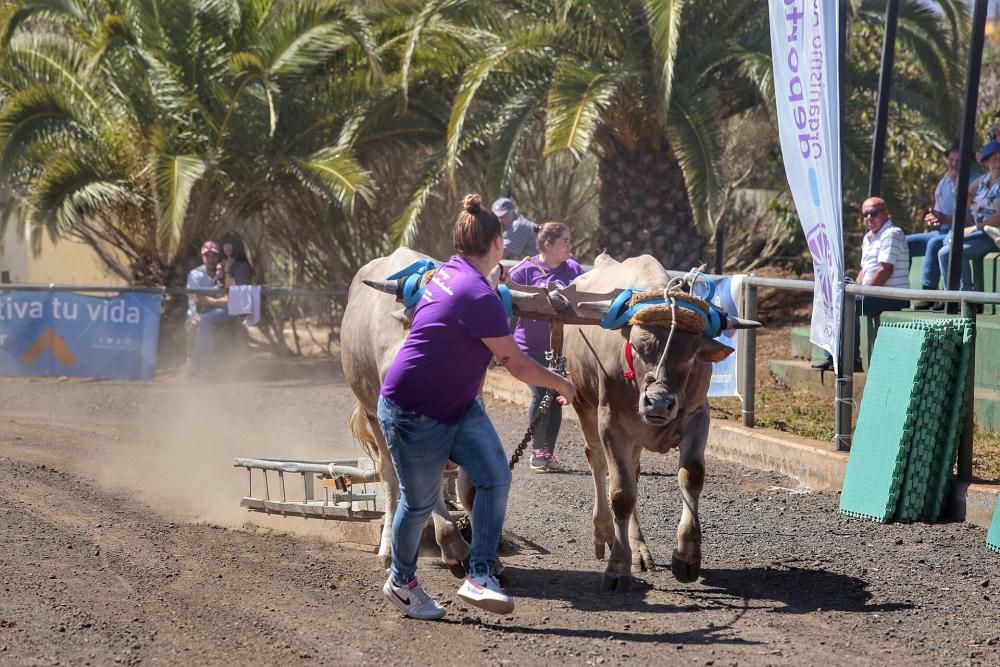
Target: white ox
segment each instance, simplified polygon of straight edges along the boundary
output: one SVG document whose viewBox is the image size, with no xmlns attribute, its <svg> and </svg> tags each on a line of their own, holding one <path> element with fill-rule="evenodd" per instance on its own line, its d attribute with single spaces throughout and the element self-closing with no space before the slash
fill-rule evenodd
<svg viewBox="0 0 1000 667">
<path fill-rule="evenodd" d="M 360 269 L 351 284 L 341 332 L 341 357 L 346 379 L 358 401 L 351 417 L 351 428 L 354 435 L 375 461 L 385 486 L 385 517 L 378 554 L 380 564 L 387 568 L 391 559 L 391 523 L 399 500 L 399 486 L 384 437 L 376 418 L 377 402 L 383 379 L 406 337 L 405 319 L 401 317 L 402 307 L 393 296 L 366 286 L 362 280 L 380 281 L 426 256 L 406 248 L 400 248 L 391 255 L 373 260 Z M 469 552 L 468 544 L 452 521 L 442 494 L 432 514 L 436 540 L 442 552 L 442 557 L 455 577 L 465 577 L 464 564 Z"/>
</svg>

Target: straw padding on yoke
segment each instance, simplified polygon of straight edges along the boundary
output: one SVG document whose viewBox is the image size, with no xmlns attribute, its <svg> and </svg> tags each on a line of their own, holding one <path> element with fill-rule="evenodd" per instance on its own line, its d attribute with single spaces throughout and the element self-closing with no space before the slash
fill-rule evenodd
<svg viewBox="0 0 1000 667">
<path fill-rule="evenodd" d="M 697 313 L 680 305 L 681 301 L 695 307 L 707 314 L 710 307 L 708 303 L 701 299 L 682 291 L 669 291 L 666 296 L 673 298 L 679 303 L 674 310 L 677 320 L 677 330 L 699 334 L 704 333 L 706 326 L 705 319 Z M 669 302 L 643 307 L 636 311 L 628 322 L 632 325 L 671 327 L 673 316 Z M 664 301 L 664 290 L 659 290 L 651 290 L 634 295 L 629 302 L 630 309 L 646 301 Z"/>
</svg>

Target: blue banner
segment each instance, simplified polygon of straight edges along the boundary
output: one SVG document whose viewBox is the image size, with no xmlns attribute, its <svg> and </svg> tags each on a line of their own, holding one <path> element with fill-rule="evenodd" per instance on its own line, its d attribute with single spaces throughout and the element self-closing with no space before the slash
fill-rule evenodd
<svg viewBox="0 0 1000 667">
<path fill-rule="evenodd" d="M 733 396 L 738 396 L 737 374 L 739 350 L 738 346 L 739 330 L 725 330 L 716 340 L 737 350 L 722 361 L 713 364 L 713 371 L 708 396 L 712 397 Z M 720 307 L 727 313 L 739 317 L 743 276 L 737 276 L 727 276 L 715 279 L 715 294 L 711 297 L 711 302 Z"/>
<path fill-rule="evenodd" d="M 0 295 L 0 375 L 72 376 L 125 379 L 150 379 L 155 375 L 161 306 L 161 295 L 127 293 L 108 298 L 84 296 L 70 293 L 14 292 Z"/>
</svg>

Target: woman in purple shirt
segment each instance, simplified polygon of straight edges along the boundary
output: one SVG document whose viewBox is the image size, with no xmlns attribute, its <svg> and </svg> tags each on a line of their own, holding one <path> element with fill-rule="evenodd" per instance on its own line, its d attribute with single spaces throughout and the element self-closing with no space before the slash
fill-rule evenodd
<svg viewBox="0 0 1000 667">
<path fill-rule="evenodd" d="M 547 370 L 522 354 L 511 335 L 502 303 L 487 278 L 498 266 L 503 253 L 502 227 L 494 214 L 481 206 L 480 195 L 467 195 L 452 234 L 457 254 L 437 270 L 414 309 L 410 332 L 386 374 L 376 412 L 399 480 L 401 497 L 393 522 L 391 573 L 382 589 L 386 598 L 411 618 L 439 619 L 446 610 L 424 592 L 415 576 L 420 535 L 441 491 L 443 469 L 450 458 L 465 469 L 476 489 L 472 518 L 470 572 L 457 593 L 468 603 L 498 613 L 511 613 L 514 600 L 502 590 L 492 573 L 506 508 L 511 475 L 502 444 L 477 395 L 492 356 L 507 367 L 513 376 L 527 383 L 557 390 L 560 403 L 571 403 L 576 389 L 564 378 Z"/>
<path fill-rule="evenodd" d="M 547 222 L 541 225 L 535 225 L 539 254 L 526 260 L 511 273 L 511 281 L 523 285 L 544 286 L 550 283 L 560 283 L 565 286 L 582 273 L 584 269 L 571 257 L 572 251 L 571 235 L 567 225 L 557 222 Z M 554 454 L 555 443 L 560 429 L 562 415 L 561 406 L 554 401 L 548 412 L 544 415 L 535 429 L 533 437 L 533 452 L 530 463 L 531 470 L 542 473 L 559 469 Z M 545 354 L 550 348 L 550 325 L 544 321 L 519 318 L 515 326 L 514 339 L 520 349 L 539 364 L 546 364 Z M 530 425 L 534 419 L 548 388 L 533 386 L 528 419 Z"/>
</svg>

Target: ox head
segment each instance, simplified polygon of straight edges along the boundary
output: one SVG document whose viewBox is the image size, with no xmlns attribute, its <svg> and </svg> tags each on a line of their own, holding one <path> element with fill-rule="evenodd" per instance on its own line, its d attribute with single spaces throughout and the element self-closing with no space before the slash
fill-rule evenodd
<svg viewBox="0 0 1000 667">
<path fill-rule="evenodd" d="M 650 426 L 663 426 L 671 422 L 688 405 L 700 405 L 707 393 L 711 377 L 712 363 L 722 361 L 733 352 L 733 348 L 701 333 L 692 333 L 676 327 L 671 339 L 669 326 L 633 324 L 620 329 L 626 340 L 622 354 L 623 368 L 634 371 L 634 380 L 638 388 L 638 416 Z M 757 328 L 761 323 L 728 316 L 724 316 L 726 330 Z M 603 301 L 579 304 L 587 309 L 598 312 L 605 312 L 612 303 Z M 632 369 L 628 369 L 630 356 Z"/>
<path fill-rule="evenodd" d="M 734 351 L 731 347 L 703 335 L 675 330 L 668 349 L 669 327 L 634 325 L 622 329 L 632 350 L 632 361 L 639 392 L 638 401 L 638 414 L 643 421 L 653 426 L 662 426 L 672 421 L 689 401 L 700 403 L 707 391 L 711 373 L 711 363 L 721 361 Z"/>
</svg>

